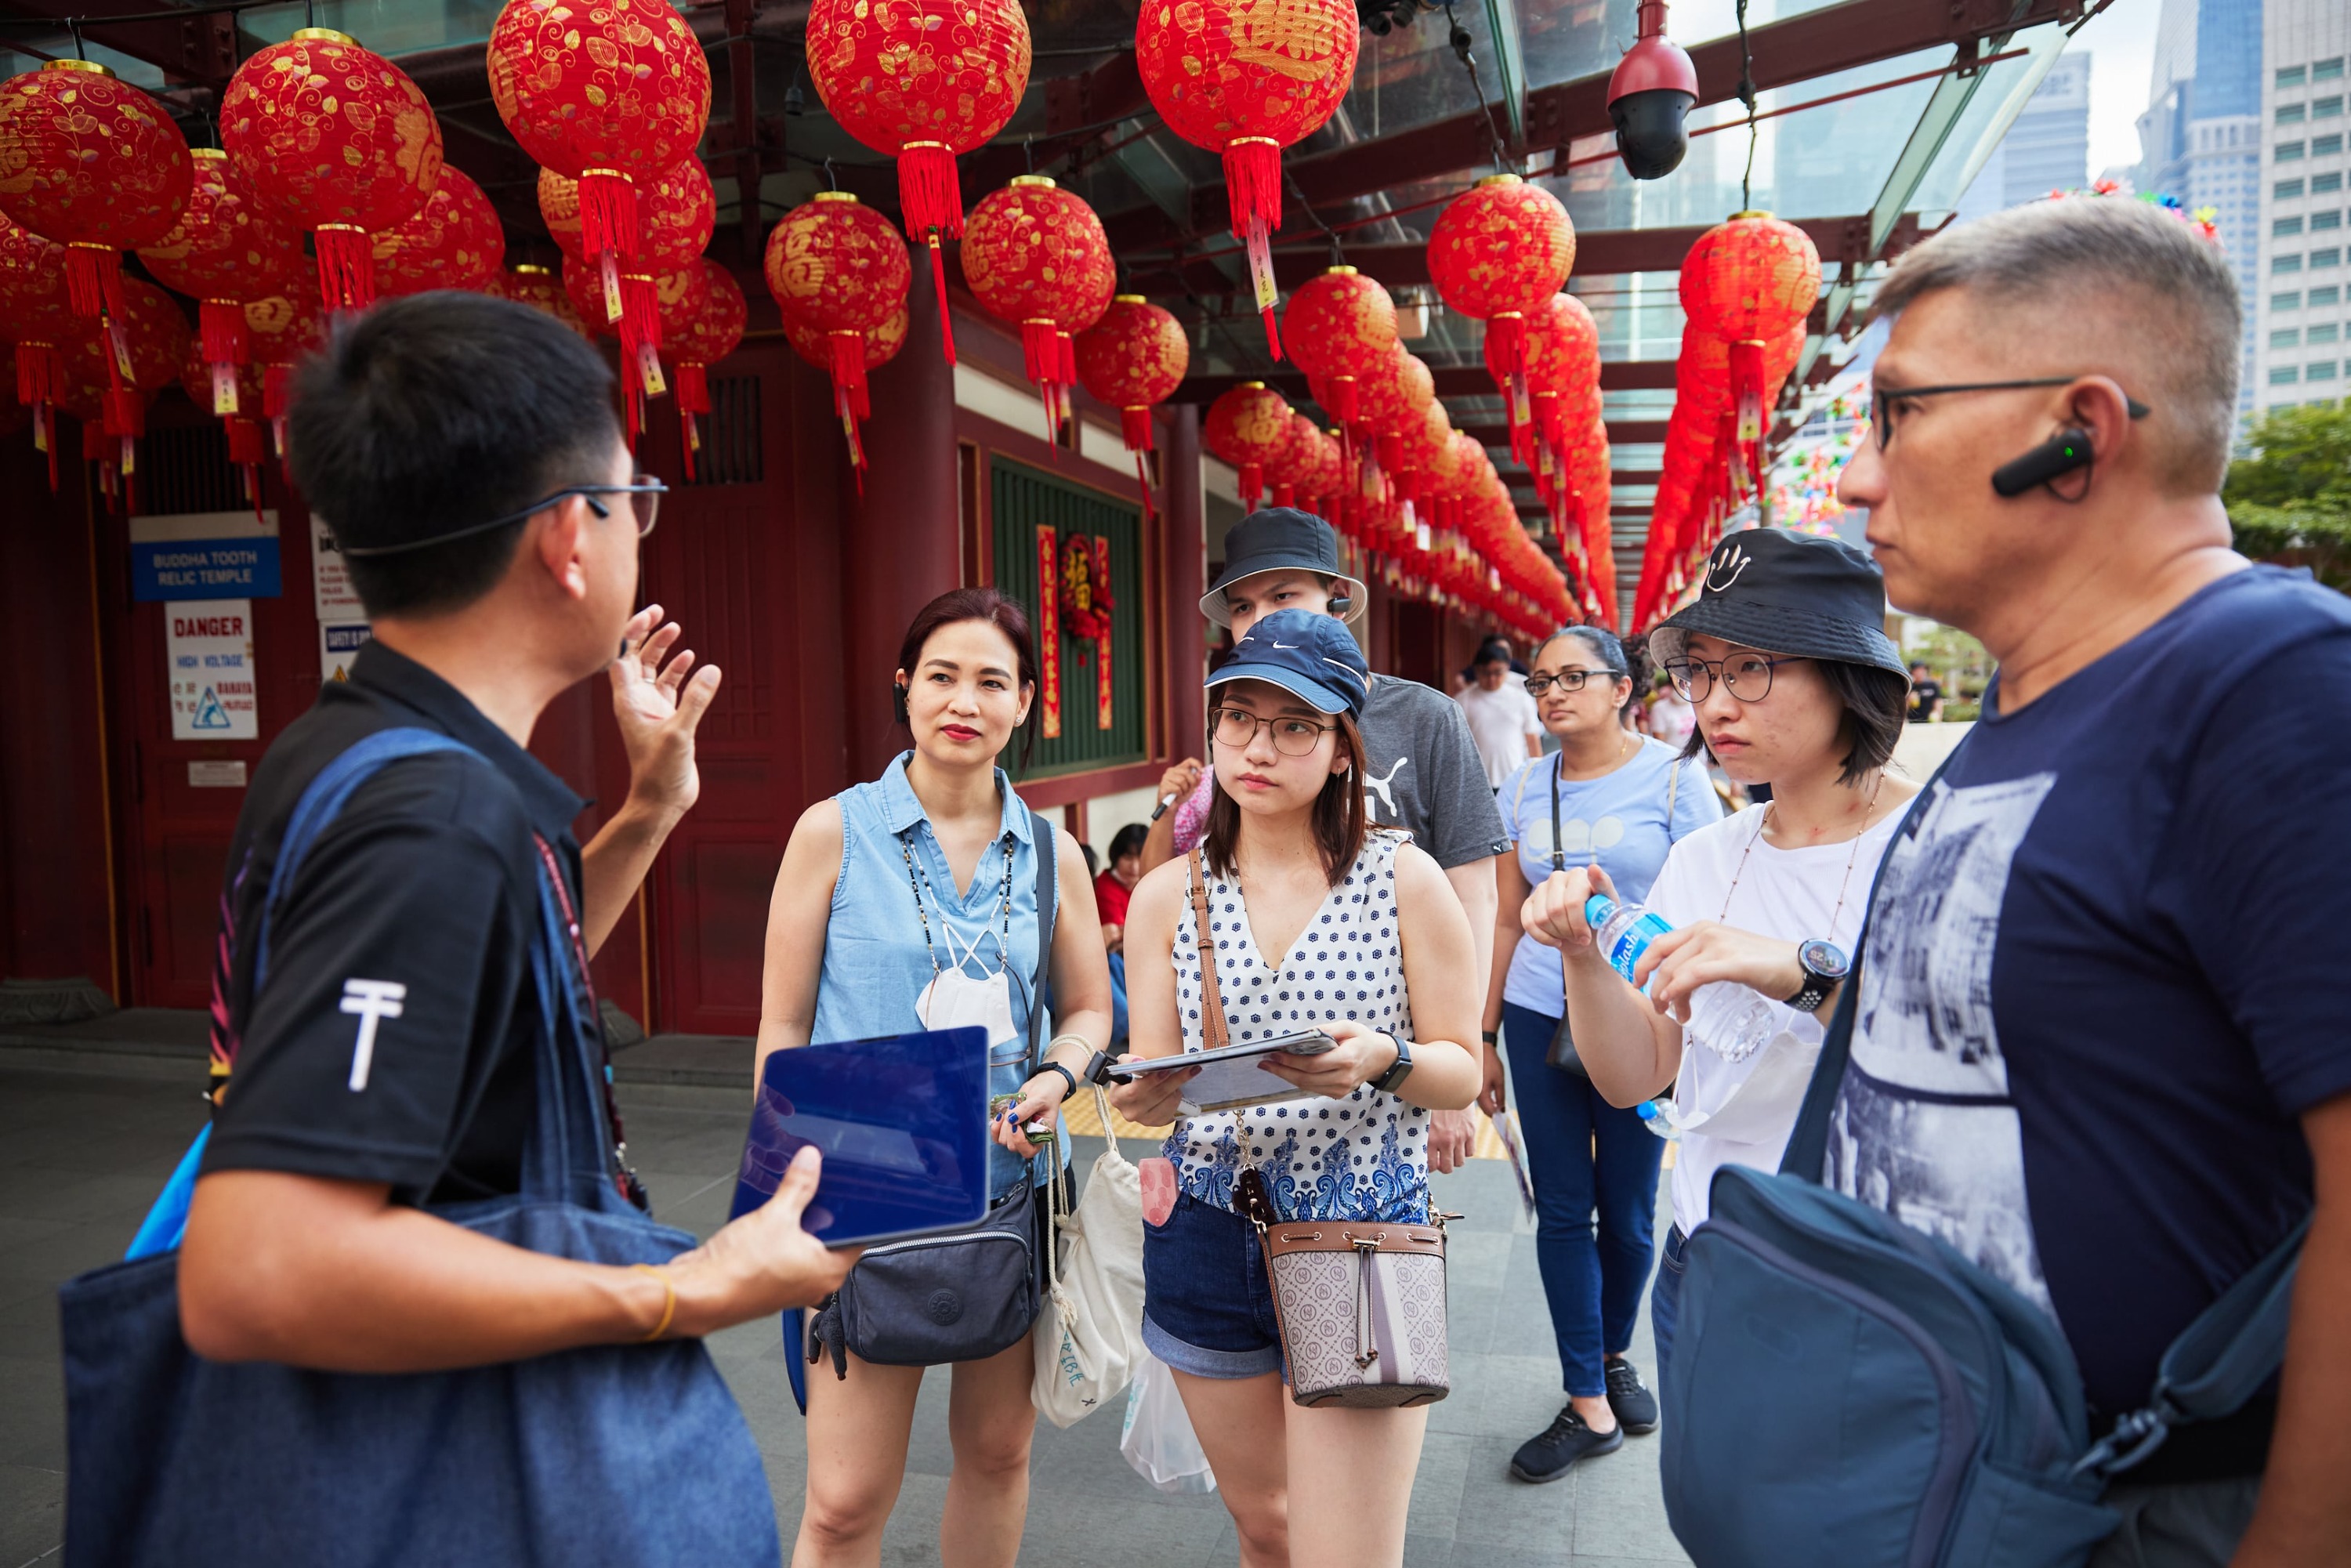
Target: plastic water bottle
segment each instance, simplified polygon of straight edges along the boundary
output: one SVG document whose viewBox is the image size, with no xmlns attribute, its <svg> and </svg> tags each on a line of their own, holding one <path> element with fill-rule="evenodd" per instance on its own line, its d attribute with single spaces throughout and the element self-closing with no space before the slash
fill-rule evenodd
<svg viewBox="0 0 2351 1568">
<path fill-rule="evenodd" d="M 1773 1004 L 1749 988 L 1725 981 L 1701 986 L 1691 997 L 1691 1020 L 1708 1047 L 1729 1061 L 1743 1061 L 1767 1044 L 1778 1030 L 1779 1021 Z M 1639 985 L 1635 976 L 1639 959 L 1657 937 L 1673 929 L 1661 916 L 1639 904 L 1624 904 L 1595 894 L 1587 900 L 1585 914 L 1600 952 L 1626 981 Z"/>
<path fill-rule="evenodd" d="M 1646 1130 L 1666 1141 L 1678 1141 L 1682 1135 L 1673 1106 L 1669 1102 L 1652 1100 L 1642 1103 L 1635 1108 Z"/>
</svg>

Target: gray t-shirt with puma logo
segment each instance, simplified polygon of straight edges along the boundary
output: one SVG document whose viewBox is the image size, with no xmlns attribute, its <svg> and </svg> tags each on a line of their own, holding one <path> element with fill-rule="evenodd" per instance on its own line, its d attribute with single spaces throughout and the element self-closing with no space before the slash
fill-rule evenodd
<svg viewBox="0 0 2351 1568">
<path fill-rule="evenodd" d="M 1369 819 L 1374 824 L 1405 828 L 1440 867 L 1447 869 L 1506 852 L 1510 843 L 1464 715 L 1458 705 L 1428 685 L 1394 676 L 1375 674 L 1360 723 L 1370 767 L 1364 788 Z"/>
</svg>

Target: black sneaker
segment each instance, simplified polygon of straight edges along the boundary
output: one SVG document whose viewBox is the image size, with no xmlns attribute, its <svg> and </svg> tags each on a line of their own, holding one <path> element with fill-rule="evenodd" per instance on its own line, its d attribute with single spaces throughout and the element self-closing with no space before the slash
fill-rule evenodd
<svg viewBox="0 0 2351 1568">
<path fill-rule="evenodd" d="M 1623 1431 L 1631 1436 L 1647 1435 L 1656 1428 L 1659 1419 L 1659 1407 L 1655 1395 L 1646 1387 L 1634 1366 L 1625 1358 L 1613 1357 L 1605 1363 L 1606 1399 Z"/>
<path fill-rule="evenodd" d="M 1564 1477 L 1580 1458 L 1614 1452 L 1624 1445 L 1624 1429 L 1620 1427 L 1604 1434 L 1595 1433 L 1570 1406 L 1541 1434 L 1521 1445 L 1512 1458 L 1509 1470 L 1515 1479 L 1531 1483 L 1549 1482 Z"/>
</svg>

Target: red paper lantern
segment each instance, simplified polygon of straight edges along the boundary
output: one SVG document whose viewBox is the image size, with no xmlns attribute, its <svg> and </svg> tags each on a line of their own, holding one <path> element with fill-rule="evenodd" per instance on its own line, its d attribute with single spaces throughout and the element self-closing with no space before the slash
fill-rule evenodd
<svg viewBox="0 0 2351 1568">
<path fill-rule="evenodd" d="M 68 247 L 67 284 L 75 314 L 94 319 L 125 308 L 119 287 L 120 251 L 156 244 L 172 232 L 188 202 L 193 168 L 183 135 L 157 102 L 100 64 L 59 59 L 0 84 L 0 211 L 21 226 Z"/>
<path fill-rule="evenodd" d="M 1338 266 L 1311 279 L 1294 291 L 1285 309 L 1286 336 L 1292 361 L 1311 377 L 1316 378 L 1331 395 L 1324 407 L 1344 428 L 1358 420 L 1357 382 L 1363 369 L 1382 362 L 1398 346 L 1399 335 L 1394 302 L 1384 286 L 1352 267 Z"/>
<path fill-rule="evenodd" d="M 655 277 L 681 269 L 704 254 L 716 230 L 716 200 L 707 172 L 698 159 L 690 156 L 636 189 L 640 237 L 639 255 L 626 269 Z M 541 169 L 537 186 L 538 203 L 550 235 L 567 258 L 585 258 L 584 225 L 578 181 L 550 169 Z M 603 319 L 617 319 L 616 298 L 606 299 Z"/>
<path fill-rule="evenodd" d="M 507 129 L 534 161 L 580 183 L 580 254 L 601 272 L 608 321 L 631 308 L 620 278 L 631 272 L 649 276 L 668 270 L 644 256 L 640 193 L 695 153 L 707 121 L 712 81 L 702 47 L 684 19 L 669 5 L 576 6 L 562 0 L 509 0 L 490 30 L 486 59 L 493 99 Z M 642 321 L 629 334 L 640 341 L 656 329 Z M 638 311 L 651 308 L 639 289 Z"/>
<path fill-rule="evenodd" d="M 324 334 L 324 312 L 314 274 L 306 267 L 290 274 L 279 290 L 245 304 L 245 316 L 252 360 L 263 371 L 263 415 L 271 426 L 276 454 L 282 458 L 286 451 L 286 422 L 290 404 L 292 373 L 299 362 L 322 348 Z"/>
<path fill-rule="evenodd" d="M 1170 312 L 1138 295 L 1118 295 L 1096 323 L 1077 334 L 1072 347 L 1079 380 L 1094 397 L 1120 410 L 1123 440 L 1127 450 L 1136 455 L 1136 471 L 1147 517 L 1154 510 L 1148 472 L 1141 455 L 1155 449 L 1152 407 L 1174 392 L 1189 368 L 1189 342 L 1182 328 Z"/>
<path fill-rule="evenodd" d="M 1229 389 L 1213 402 L 1203 423 L 1201 441 L 1211 453 L 1238 469 L 1239 495 L 1246 507 L 1255 509 L 1262 494 L 1265 465 L 1278 462 L 1292 434 L 1291 411 L 1283 396 L 1255 381 Z"/>
<path fill-rule="evenodd" d="M 1063 337 L 1092 327 L 1109 308 L 1115 287 L 1115 268 L 1102 224 L 1089 204 L 1046 176 L 1023 175 L 982 200 L 969 215 L 960 254 L 965 279 L 985 309 L 1020 329 L 1027 378 L 1042 392 L 1048 418 L 1048 441 L 1071 414 L 1066 389 L 1076 377 L 1073 346 L 1065 353 Z"/>
<path fill-rule="evenodd" d="M 193 342 L 186 318 L 172 296 L 145 280 L 126 277 L 119 279 L 121 309 L 110 312 L 106 324 L 81 322 L 82 331 L 65 350 L 70 379 L 86 387 L 93 377 L 105 385 L 101 412 L 106 434 L 119 444 L 111 459 L 123 476 L 135 473 L 135 441 L 143 436 L 147 394 L 176 382 Z M 118 351 L 123 356 L 112 372 L 106 364 Z"/>
<path fill-rule="evenodd" d="M 14 343 L 18 402 L 31 409 L 36 447 L 48 455 L 52 490 L 57 485 L 56 407 L 60 402 L 65 376 L 62 349 L 78 332 L 68 293 L 66 247 L 19 226 L 0 212 L 0 340 Z"/>
<path fill-rule="evenodd" d="M 372 235 L 398 226 L 422 209 L 439 180 L 443 163 L 442 133 L 420 89 L 396 67 L 340 32 L 308 26 L 248 57 L 229 82 L 221 108 L 221 138 L 241 186 L 287 223 L 314 234 L 321 297 L 330 310 L 363 308 L 374 301 Z"/>
<path fill-rule="evenodd" d="M 371 236 L 377 293 L 394 297 L 436 289 L 480 290 L 501 270 L 506 239 L 498 215 L 476 183 L 460 170 L 445 165 L 434 190 L 420 211 L 400 225 Z"/>
<path fill-rule="evenodd" d="M 1369 497 L 1385 494 L 1382 470 L 1395 468 L 1400 462 L 1402 436 L 1419 421 L 1435 396 L 1433 376 L 1426 363 L 1399 346 L 1387 359 L 1368 369 L 1360 378 L 1358 396 L 1361 418 L 1357 430 L 1369 438 L 1362 443 L 1363 469 L 1360 477 L 1363 493 Z"/>
<path fill-rule="evenodd" d="M 1729 344 L 1728 387 L 1738 412 L 1738 440 L 1752 444 L 1761 438 L 1766 345 L 1804 321 L 1821 292 L 1821 267 L 1817 249 L 1806 232 L 1765 212 L 1747 210 L 1703 234 L 1684 259 L 1679 282 L 1680 301 L 1692 329 Z"/>
<path fill-rule="evenodd" d="M 1274 456 L 1264 465 L 1264 480 L 1271 488 L 1270 504 L 1277 507 L 1296 507 L 1301 493 L 1311 495 L 1311 489 L 1301 488 L 1311 483 L 1320 464 L 1321 431 L 1307 415 L 1291 412 L 1289 435 Z"/>
<path fill-rule="evenodd" d="M 240 368 L 251 362 L 243 308 L 245 301 L 274 291 L 291 274 L 308 266 L 298 235 L 258 210 L 234 182 L 225 152 L 204 148 L 192 150 L 193 177 L 189 200 L 179 223 L 162 240 L 138 252 L 150 272 L 166 286 L 199 300 L 199 329 L 204 361 L 213 367 L 213 392 L 196 401 L 224 417 L 239 413 Z M 246 412 L 258 413 L 257 397 Z"/>
<path fill-rule="evenodd" d="M 835 397 L 854 467 L 865 465 L 855 423 L 865 402 L 865 335 L 905 304 L 912 267 L 905 246 L 887 219 L 860 204 L 852 193 L 829 191 L 787 214 L 769 235 L 763 262 L 767 284 L 787 321 L 826 333 L 831 341 Z"/>
<path fill-rule="evenodd" d="M 1145 0 L 1136 22 L 1136 67 L 1153 105 L 1169 129 L 1187 141 L 1222 155 L 1233 236 L 1247 247 L 1255 296 L 1275 359 L 1282 352 L 1272 313 L 1277 294 L 1269 239 L 1281 225 L 1280 150 L 1320 129 L 1337 109 L 1351 83 L 1358 55 L 1360 23 L 1354 5 L 1342 0 Z"/>
<path fill-rule="evenodd" d="M 517 303 L 524 304 L 553 317 L 583 336 L 593 336 L 569 300 L 559 279 L 550 268 L 537 264 L 518 264 L 493 277 L 488 285 L 488 291 Z"/>
<path fill-rule="evenodd" d="M 910 330 L 910 311 L 903 302 L 883 323 L 861 334 L 863 367 L 869 372 L 892 360 L 904 346 Z M 789 343 L 804 361 L 819 369 L 832 370 L 834 351 L 830 335 L 822 330 L 796 323 L 787 318 L 783 327 Z M 871 417 L 867 388 L 859 387 L 854 413 L 858 419 Z"/>
<path fill-rule="evenodd" d="M 747 301 L 728 268 L 706 257 L 697 257 L 693 264 L 703 278 L 701 307 L 671 340 L 677 365 L 676 391 L 685 475 L 689 481 L 695 477 L 695 455 L 702 447 L 696 416 L 713 412 L 706 377 L 707 367 L 732 354 L 739 344 L 747 322 Z"/>
<path fill-rule="evenodd" d="M 929 246 L 946 359 L 956 362 L 940 240 L 964 236 L 966 225 L 955 159 L 993 139 L 1018 108 L 1030 76 L 1031 43 L 1027 19 L 1016 0 L 813 0 L 806 24 L 805 53 L 810 76 L 834 121 L 858 141 L 896 160 L 906 236 Z"/>
<path fill-rule="evenodd" d="M 1576 251 L 1573 229 L 1563 205 L 1545 189 L 1505 172 L 1488 177 L 1447 205 L 1432 228 L 1427 251 L 1430 277 L 1451 309 L 1486 321 L 1486 363 L 1507 401 L 1514 453 L 1520 450 L 1519 428 L 1527 417 L 1522 332 L 1526 319 L 1563 290 Z"/>
</svg>

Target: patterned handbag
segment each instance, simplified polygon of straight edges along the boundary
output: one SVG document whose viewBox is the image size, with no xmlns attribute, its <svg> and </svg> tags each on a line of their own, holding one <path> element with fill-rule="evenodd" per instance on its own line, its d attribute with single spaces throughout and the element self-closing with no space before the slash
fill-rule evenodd
<svg viewBox="0 0 2351 1568">
<path fill-rule="evenodd" d="M 1245 1168 L 1236 1186 L 1237 1207 L 1257 1230 L 1269 1275 L 1293 1401 L 1304 1406 L 1400 1407 L 1437 1403 L 1450 1393 L 1444 1215 L 1428 1223 L 1362 1220 L 1280 1220 L 1259 1173 Z M 1200 853 L 1194 851 L 1189 881 L 1201 959 L 1204 1044 L 1214 1050 L 1229 1042 L 1209 937 L 1207 898 Z"/>
</svg>

